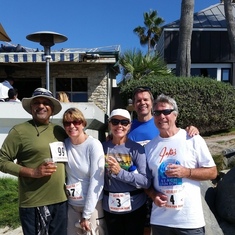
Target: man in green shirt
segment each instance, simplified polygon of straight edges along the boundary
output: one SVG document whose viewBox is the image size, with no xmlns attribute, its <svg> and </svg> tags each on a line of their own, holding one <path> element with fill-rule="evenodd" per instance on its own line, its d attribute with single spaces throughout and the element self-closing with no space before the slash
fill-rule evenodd
<svg viewBox="0 0 235 235">
<path fill-rule="evenodd" d="M 32 119 L 26 122 L 16 125 L 11 129 L 0 150 L 0 171 L 18 176 L 19 188 L 19 210 L 20 218 L 24 235 L 42 234 L 55 235 L 65 235 L 67 226 L 67 199 L 65 189 L 65 169 L 63 161 L 55 164 L 51 161 L 47 161 L 44 159 L 54 158 L 53 154 L 55 149 L 52 149 L 51 143 L 60 145 L 67 136 L 63 128 L 50 122 L 50 117 L 60 112 L 62 107 L 59 101 L 53 97 L 51 92 L 43 88 L 37 88 L 34 92 L 31 98 L 23 98 L 22 105 L 25 110 L 32 115 Z"/>
</svg>

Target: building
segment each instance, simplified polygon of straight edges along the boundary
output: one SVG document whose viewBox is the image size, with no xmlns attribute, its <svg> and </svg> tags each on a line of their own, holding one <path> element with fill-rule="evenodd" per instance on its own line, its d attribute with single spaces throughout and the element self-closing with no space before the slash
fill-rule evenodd
<svg viewBox="0 0 235 235">
<path fill-rule="evenodd" d="M 235 86 L 235 68 L 234 59 L 232 58 L 230 46 L 228 37 L 227 28 L 223 4 L 220 3 L 209 7 L 194 14 L 191 48 L 191 76 L 206 76 L 219 81 L 228 82 Z M 177 52 L 179 36 L 179 31 L 180 19 L 164 26 L 156 49 L 164 59 L 169 69 L 173 70 L 176 68 Z M 233 4 L 233 11 L 235 17 L 235 4 Z"/>
<path fill-rule="evenodd" d="M 119 67 L 116 65 L 119 58 L 120 45 L 97 48 L 91 48 L 63 49 L 51 52 L 49 86 L 55 97 L 59 91 L 65 91 L 69 96 L 71 103 L 62 105 L 63 109 L 59 114 L 53 117 L 53 122 L 61 124 L 62 113 L 69 107 L 78 107 L 85 115 L 88 120 L 88 124 L 87 128 L 93 136 L 102 139 L 105 126 L 106 126 L 106 116 L 110 114 L 112 95 L 112 88 L 116 86 L 116 77 L 119 72 Z M 8 76 L 14 77 L 14 87 L 17 88 L 19 93 L 18 98 L 30 97 L 35 89 L 39 87 L 46 87 L 46 64 L 43 51 L 26 48 L 19 45 L 15 47 L 2 45 L 0 48 L 0 81 L 2 81 Z M 31 118 L 23 109 L 21 104 L 10 104 L 6 102 L 0 102 L 0 146 L 11 127 L 15 124 Z"/>
<path fill-rule="evenodd" d="M 116 83 L 116 76 L 119 71 L 119 68 L 115 66 L 119 57 L 120 46 L 107 46 L 109 47 L 95 48 L 60 49 L 61 51 L 51 51 L 50 72 L 50 90 L 56 95 L 57 92 L 64 91 L 69 95 L 70 101 L 75 102 L 93 102 L 106 113 L 109 113 L 109 102 L 111 95 L 109 92 Z M 15 47 L 0 46 L 0 80 L 4 80 L 7 75 L 11 75 L 15 80 L 14 87 L 18 88 L 19 94 L 18 96 L 20 100 L 24 97 L 30 97 L 34 89 L 38 87 L 45 87 L 46 83 L 46 65 L 43 51 L 23 48 L 19 45 Z"/>
</svg>

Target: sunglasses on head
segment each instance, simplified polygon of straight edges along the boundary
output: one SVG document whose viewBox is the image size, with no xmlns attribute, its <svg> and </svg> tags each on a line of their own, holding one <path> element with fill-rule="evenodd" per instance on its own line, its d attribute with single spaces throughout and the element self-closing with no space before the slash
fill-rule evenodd
<svg viewBox="0 0 235 235">
<path fill-rule="evenodd" d="M 36 96 L 43 95 L 51 97 L 53 97 L 52 93 L 50 92 L 36 91 L 33 93 L 33 97 Z"/>
<path fill-rule="evenodd" d="M 65 127 L 70 127 L 72 123 L 74 126 L 77 126 L 81 124 L 83 122 L 80 120 L 77 121 L 69 121 L 71 122 L 68 121 L 64 121 L 63 124 Z"/>
<path fill-rule="evenodd" d="M 175 110 L 173 109 L 166 109 L 164 110 L 154 110 L 153 113 L 154 116 L 160 116 L 162 114 L 166 115 L 165 116 L 170 114 Z"/>
<path fill-rule="evenodd" d="M 126 119 L 118 120 L 120 119 L 111 119 L 109 122 L 113 125 L 115 126 L 120 124 L 119 123 L 124 126 L 128 126 L 126 125 L 130 124 L 130 121 Z"/>
</svg>

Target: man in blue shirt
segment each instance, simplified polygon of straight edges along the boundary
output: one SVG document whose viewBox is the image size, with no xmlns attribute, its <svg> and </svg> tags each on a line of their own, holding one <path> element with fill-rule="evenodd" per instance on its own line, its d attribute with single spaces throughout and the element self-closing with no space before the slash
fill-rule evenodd
<svg viewBox="0 0 235 235">
<path fill-rule="evenodd" d="M 137 119 L 133 119 L 131 127 L 129 134 L 128 132 L 128 138 L 143 145 L 147 144 L 147 143 L 159 134 L 159 130 L 156 127 L 154 123 L 154 117 L 153 119 L 152 111 L 154 100 L 153 94 L 151 93 L 151 89 L 148 87 L 137 87 L 134 91 L 133 93 L 132 102 L 135 112 L 136 110 L 137 115 Z M 186 128 L 186 130 L 190 136 L 192 136 L 196 134 L 200 134 L 197 128 L 193 126 L 190 126 Z"/>
<path fill-rule="evenodd" d="M 132 124 L 131 129 L 128 135 L 128 138 L 143 145 L 147 143 L 159 134 L 159 132 L 154 123 L 154 119 L 152 115 L 152 111 L 153 103 L 154 99 L 152 94 L 150 88 L 146 87 L 139 87 L 134 90 L 132 100 L 133 107 L 137 114 L 137 119 L 132 120 Z"/>
</svg>

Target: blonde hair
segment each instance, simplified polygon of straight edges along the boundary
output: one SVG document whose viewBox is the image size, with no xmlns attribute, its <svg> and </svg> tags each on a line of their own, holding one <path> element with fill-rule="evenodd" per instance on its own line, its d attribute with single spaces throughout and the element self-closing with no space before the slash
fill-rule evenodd
<svg viewBox="0 0 235 235">
<path fill-rule="evenodd" d="M 80 121 L 82 122 L 84 127 L 88 126 L 87 125 L 87 122 L 83 114 L 79 109 L 75 108 L 70 108 L 66 110 L 63 115 L 63 123 L 67 121 L 69 121 L 73 120 Z"/>
<path fill-rule="evenodd" d="M 70 102 L 68 97 L 66 93 L 62 91 L 58 93 L 58 100 L 61 102 Z"/>
</svg>

